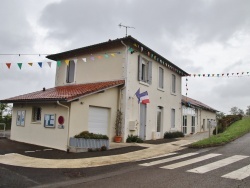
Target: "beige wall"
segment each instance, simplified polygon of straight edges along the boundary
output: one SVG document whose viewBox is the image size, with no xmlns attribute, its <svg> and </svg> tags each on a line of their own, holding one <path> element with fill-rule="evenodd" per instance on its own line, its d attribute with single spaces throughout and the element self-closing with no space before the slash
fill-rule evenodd
<svg viewBox="0 0 250 188">
<path fill-rule="evenodd" d="M 110 49 L 104 50 L 106 51 L 101 51 L 93 52 L 93 56 L 90 55 L 92 54 L 84 54 L 80 56 L 77 57 L 78 61 L 77 61 L 75 69 L 76 69 L 75 76 L 75 83 L 77 84 L 94 82 L 107 81 L 123 79 L 124 77 L 125 52 L 125 47 L 121 47 Z M 56 74 L 55 85 L 58 86 L 68 84 L 67 82 L 66 84 L 66 74 L 67 66 L 65 62 L 65 60 L 61 60 L 62 62 L 61 66 L 57 67 Z M 107 58 L 103 56 L 106 53 L 110 56 Z M 86 58 L 87 62 L 83 62 L 82 58 Z M 96 57 L 100 55 L 102 56 L 101 60 Z M 91 56 L 95 58 L 95 61 L 91 60 Z M 70 57 L 69 60 L 77 58 L 75 57 Z M 112 53 L 115 55 L 114 57 L 109 54 Z M 120 54 L 114 53 L 116 52 L 120 52 Z"/>
<path fill-rule="evenodd" d="M 11 132 L 11 139 L 17 141 L 33 144 L 38 145 L 45 146 L 62 150 L 67 150 L 67 133 L 68 129 L 67 118 L 67 112 L 66 108 L 61 107 L 55 104 L 36 104 L 33 106 L 39 106 L 42 108 L 41 119 L 41 123 L 32 123 L 32 104 L 23 104 L 25 105 L 18 104 L 14 104 L 13 109 L 12 121 Z M 44 128 L 44 114 L 56 114 L 56 124 L 55 128 Z M 17 110 L 26 110 L 25 122 L 25 126 L 17 126 L 16 124 Z M 59 129 L 57 119 L 60 116 L 64 116 L 65 120 L 65 129 Z"/>
<path fill-rule="evenodd" d="M 83 131 L 89 130 L 88 129 L 88 121 L 89 107 L 92 106 L 101 107 L 110 109 L 109 128 L 109 136 L 110 140 L 113 140 L 114 134 L 115 132 L 114 127 L 116 116 L 116 114 L 118 103 L 119 88 L 117 87 L 107 90 L 103 93 L 94 94 L 87 97 L 82 98 L 78 101 L 74 102 L 73 101 L 71 105 L 70 116 L 70 134 L 69 134 L 71 137 L 76 135 Z"/>
<path fill-rule="evenodd" d="M 156 132 L 157 124 L 157 106 L 163 107 L 163 128 L 161 134 L 162 138 L 165 131 L 170 131 L 181 130 L 181 77 L 177 74 L 159 63 L 144 55 L 142 57 L 152 62 L 152 84 L 150 85 L 138 81 L 138 58 L 139 52 L 132 54 L 129 53 L 128 58 L 128 69 L 129 69 L 127 77 L 127 94 L 125 98 L 123 103 L 126 104 L 124 111 L 126 110 L 127 115 L 125 121 L 126 128 L 125 129 L 125 140 L 128 134 L 138 134 L 140 125 L 138 123 L 138 129 L 135 131 L 130 131 L 128 125 L 130 121 L 135 121 L 140 122 L 139 111 L 139 107 L 135 93 L 139 87 L 141 92 L 148 91 L 150 102 L 147 106 L 146 134 L 146 140 L 152 139 L 152 133 Z M 158 89 L 158 79 L 159 75 L 158 70 L 161 66 L 164 70 L 164 90 Z M 172 74 L 176 75 L 176 94 L 171 94 L 171 80 Z M 171 130 L 171 108 L 175 109 L 175 128 Z"/>
</svg>

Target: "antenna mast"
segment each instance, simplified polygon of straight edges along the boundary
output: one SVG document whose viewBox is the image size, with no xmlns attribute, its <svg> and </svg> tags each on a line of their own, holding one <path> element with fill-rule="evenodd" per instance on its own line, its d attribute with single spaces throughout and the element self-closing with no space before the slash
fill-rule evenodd
<svg viewBox="0 0 250 188">
<path fill-rule="evenodd" d="M 118 25 L 121 29 L 121 27 L 125 27 L 126 29 L 126 38 L 127 36 L 127 29 L 130 28 L 136 29 L 134 27 L 122 25 L 121 23 Z"/>
</svg>

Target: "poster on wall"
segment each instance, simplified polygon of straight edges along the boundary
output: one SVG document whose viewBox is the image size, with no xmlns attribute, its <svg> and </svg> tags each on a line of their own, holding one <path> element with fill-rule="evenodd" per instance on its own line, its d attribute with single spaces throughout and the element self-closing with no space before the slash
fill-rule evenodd
<svg viewBox="0 0 250 188">
<path fill-rule="evenodd" d="M 55 127 L 55 114 L 45 114 L 44 117 L 44 127 L 48 127 L 53 128 Z"/>
<path fill-rule="evenodd" d="M 24 126 L 25 124 L 25 111 L 24 110 L 22 111 L 17 111 L 17 115 L 16 124 L 18 126 Z"/>
</svg>

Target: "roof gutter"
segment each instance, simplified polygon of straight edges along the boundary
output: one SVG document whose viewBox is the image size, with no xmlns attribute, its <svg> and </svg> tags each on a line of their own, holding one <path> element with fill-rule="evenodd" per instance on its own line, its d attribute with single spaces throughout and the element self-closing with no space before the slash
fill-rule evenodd
<svg viewBox="0 0 250 188">
<path fill-rule="evenodd" d="M 66 143 L 67 148 L 67 152 L 69 152 L 69 130 L 70 126 L 69 128 L 70 118 L 70 108 L 68 106 L 61 104 L 58 100 L 57 103 L 58 105 L 64 107 L 65 109 L 66 107 L 68 111 L 67 116 L 68 124 L 67 128 L 68 126 L 67 139 L 67 145 Z"/>
</svg>

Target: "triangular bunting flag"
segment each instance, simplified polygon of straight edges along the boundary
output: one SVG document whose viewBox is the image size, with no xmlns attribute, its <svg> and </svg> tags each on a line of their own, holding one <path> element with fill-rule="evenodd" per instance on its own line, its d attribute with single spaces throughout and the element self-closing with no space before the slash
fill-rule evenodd
<svg viewBox="0 0 250 188">
<path fill-rule="evenodd" d="M 17 64 L 21 71 L 22 65 L 22 63 L 17 63 Z"/>
<path fill-rule="evenodd" d="M 27 63 L 31 66 L 34 64 L 32 63 Z"/>
<path fill-rule="evenodd" d="M 99 59 L 101 59 L 103 57 L 100 55 L 96 57 Z"/>
<path fill-rule="evenodd" d="M 47 62 L 49 67 L 51 68 L 51 62 Z"/>
<path fill-rule="evenodd" d="M 57 66 L 60 67 L 61 65 L 61 61 L 57 61 Z"/>
<path fill-rule="evenodd" d="M 108 54 L 103 55 L 106 57 L 104 58 L 108 58 L 109 57 Z"/>
<path fill-rule="evenodd" d="M 66 65 L 68 66 L 70 61 L 71 60 L 65 60 Z"/>
<path fill-rule="evenodd" d="M 77 64 L 78 60 L 77 58 L 72 60 L 75 62 L 73 63 Z"/>
<path fill-rule="evenodd" d="M 114 57 L 115 57 L 115 54 L 112 53 L 111 56 Z"/>
<path fill-rule="evenodd" d="M 11 66 L 11 63 L 6 63 L 6 64 L 8 68 L 9 70 Z"/>
<path fill-rule="evenodd" d="M 42 67 L 42 62 L 38 62 L 38 64 L 40 67 L 41 69 Z"/>
</svg>

